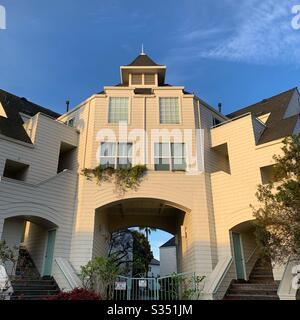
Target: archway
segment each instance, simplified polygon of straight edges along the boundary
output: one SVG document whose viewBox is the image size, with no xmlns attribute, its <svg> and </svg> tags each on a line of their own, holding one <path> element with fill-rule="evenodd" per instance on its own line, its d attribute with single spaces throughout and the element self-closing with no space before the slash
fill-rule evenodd
<svg viewBox="0 0 300 320">
<path fill-rule="evenodd" d="M 255 220 L 249 220 L 243 222 L 236 225 L 230 230 L 232 249 L 232 256 L 233 254 L 236 270 L 236 280 L 248 280 L 251 273 L 258 259 L 257 245 L 255 238 L 255 228 L 253 222 Z"/>
<path fill-rule="evenodd" d="M 178 272 L 181 272 L 182 250 L 182 227 L 184 224 L 185 217 L 188 213 L 188 209 L 176 204 L 161 199 L 137 198 L 132 198 L 111 203 L 99 208 L 95 212 L 95 221 L 93 245 L 93 257 L 106 255 L 111 234 L 118 231 L 134 227 L 149 227 L 159 229 L 168 232 L 176 238 L 177 258 Z"/>
<path fill-rule="evenodd" d="M 6 263 L 7 273 L 13 276 L 24 277 L 31 276 L 29 277 L 51 276 L 56 231 L 58 227 L 55 223 L 39 216 L 33 215 L 18 215 L 14 216 L 10 215 L 4 219 L 3 228 L 1 238 L 0 240 L 5 242 L 9 249 L 13 251 L 17 262 L 15 264 L 11 262 Z"/>
</svg>

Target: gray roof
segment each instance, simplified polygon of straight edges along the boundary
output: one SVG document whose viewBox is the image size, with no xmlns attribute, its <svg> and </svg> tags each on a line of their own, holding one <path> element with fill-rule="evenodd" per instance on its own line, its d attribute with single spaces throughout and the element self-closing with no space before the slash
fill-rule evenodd
<svg viewBox="0 0 300 320">
<path fill-rule="evenodd" d="M 258 144 L 263 144 L 272 141 L 276 140 L 292 135 L 299 116 L 300 115 L 295 115 L 284 119 L 285 113 L 293 95 L 297 88 L 294 88 L 287 91 L 274 96 L 263 100 L 250 106 L 241 109 L 228 115 L 229 118 L 234 118 L 243 115 L 247 113 L 252 113 L 256 117 L 258 117 L 270 113 L 270 115 L 266 123 L 266 128 L 259 139 Z"/>
<path fill-rule="evenodd" d="M 176 245 L 175 237 L 173 237 L 160 247 L 160 248 L 169 247 L 175 247 Z"/>
<path fill-rule="evenodd" d="M 127 66 L 136 66 L 140 67 L 147 66 L 162 66 L 157 64 L 156 64 L 150 57 L 144 54 L 141 54 L 131 63 Z"/>
<path fill-rule="evenodd" d="M 23 126 L 23 121 L 19 113 L 23 113 L 31 117 L 35 115 L 40 112 L 54 118 L 58 118 L 60 115 L 50 110 L 33 103 L 29 101 L 25 98 L 21 98 L 17 96 L 0 89 L 0 101 L 7 116 L 7 118 L 3 117 L 0 117 L 0 134 L 4 135 L 8 137 L 28 143 L 32 143 Z"/>
<path fill-rule="evenodd" d="M 160 265 L 160 261 L 156 260 L 157 259 L 152 259 L 150 263 L 150 265 L 158 265 L 159 266 Z"/>
</svg>

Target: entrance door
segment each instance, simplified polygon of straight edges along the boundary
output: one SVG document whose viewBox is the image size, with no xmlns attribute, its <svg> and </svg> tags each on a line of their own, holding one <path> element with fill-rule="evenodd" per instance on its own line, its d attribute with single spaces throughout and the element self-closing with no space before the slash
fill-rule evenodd
<svg viewBox="0 0 300 320">
<path fill-rule="evenodd" d="M 243 280 L 245 279 L 244 262 L 242 250 L 241 239 L 241 237 L 239 233 L 232 233 L 233 244 L 234 252 L 235 263 L 236 267 L 237 279 L 239 280 Z"/>
<path fill-rule="evenodd" d="M 45 259 L 43 276 L 50 276 L 51 274 L 52 269 L 52 265 L 54 250 L 55 238 L 56 234 L 56 230 L 52 230 L 48 231 L 48 237 L 46 250 Z"/>
</svg>

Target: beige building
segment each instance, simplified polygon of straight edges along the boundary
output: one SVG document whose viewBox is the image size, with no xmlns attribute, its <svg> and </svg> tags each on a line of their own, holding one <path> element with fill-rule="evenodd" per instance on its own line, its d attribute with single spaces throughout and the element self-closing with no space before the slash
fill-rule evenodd
<svg viewBox="0 0 300 320">
<path fill-rule="evenodd" d="M 95 256 L 106 255 L 110 233 L 130 227 L 155 227 L 166 231 L 176 236 L 177 252 L 177 266 L 179 272 L 194 272 L 207 277 L 203 297 L 209 299 L 222 299 L 234 278 L 248 280 L 258 259 L 251 221 L 253 217 L 249 204 L 256 204 L 255 193 L 257 185 L 269 179 L 273 155 L 280 152 L 282 138 L 300 130 L 300 106 L 298 89 L 293 89 L 227 116 L 222 114 L 193 94 L 185 91 L 184 87 L 168 85 L 165 81 L 166 66 L 156 64 L 146 54 L 141 54 L 129 65 L 121 67 L 121 81 L 118 85 L 105 87 L 103 91 L 90 97 L 74 109 L 61 116 L 7 92 L 0 91 L 0 237 L 12 247 L 21 244 L 33 260 L 41 276 L 53 276 L 61 288 L 68 289 L 80 285 L 76 272 Z M 81 174 L 82 169 L 100 167 L 127 168 L 140 164 L 148 166 L 147 174 L 137 189 L 119 192 L 111 182 L 98 183 L 89 180 Z M 282 278 L 281 268 L 273 268 L 276 281 Z"/>
</svg>

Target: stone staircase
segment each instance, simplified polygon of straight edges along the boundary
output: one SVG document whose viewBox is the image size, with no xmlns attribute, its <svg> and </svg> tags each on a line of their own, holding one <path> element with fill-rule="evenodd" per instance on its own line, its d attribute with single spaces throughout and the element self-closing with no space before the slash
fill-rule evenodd
<svg viewBox="0 0 300 320">
<path fill-rule="evenodd" d="M 239 281 L 233 281 L 230 286 L 224 300 L 280 300 L 277 294 L 278 286 L 279 286 L 278 282 L 274 281 L 272 270 L 271 263 L 263 264 L 262 260 L 258 260 L 254 268 L 249 277 L 249 281 L 245 282 Z"/>
<path fill-rule="evenodd" d="M 35 279 L 35 280 L 23 278 L 24 279 L 16 279 L 12 281 L 12 285 L 14 290 L 11 300 L 42 300 L 49 296 L 59 294 L 59 289 L 54 279 L 52 278 L 45 278 Z"/>
<path fill-rule="evenodd" d="M 16 269 L 16 276 L 11 279 L 12 286 L 14 290 L 11 300 L 43 300 L 48 296 L 55 295 L 60 292 L 58 286 L 55 281 L 52 277 L 41 277 L 30 256 L 25 247 L 20 249 L 18 263 Z"/>
</svg>

